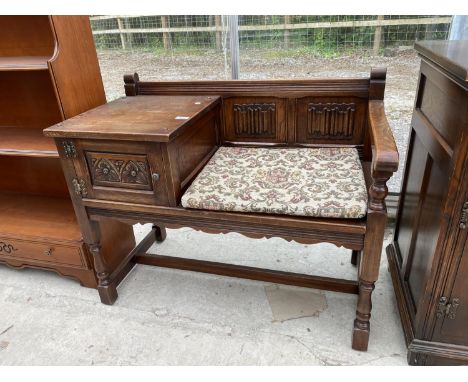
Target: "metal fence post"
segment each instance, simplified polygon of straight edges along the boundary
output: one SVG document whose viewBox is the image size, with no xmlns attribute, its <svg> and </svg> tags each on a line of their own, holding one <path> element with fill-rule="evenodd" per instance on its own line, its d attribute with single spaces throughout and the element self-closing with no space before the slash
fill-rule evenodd
<svg viewBox="0 0 468 382">
<path fill-rule="evenodd" d="M 239 45 L 238 22 L 238 15 L 230 15 L 229 18 L 230 41 L 231 61 L 231 67 L 232 79 L 239 79 L 239 71 L 240 67 L 239 54 Z"/>
</svg>

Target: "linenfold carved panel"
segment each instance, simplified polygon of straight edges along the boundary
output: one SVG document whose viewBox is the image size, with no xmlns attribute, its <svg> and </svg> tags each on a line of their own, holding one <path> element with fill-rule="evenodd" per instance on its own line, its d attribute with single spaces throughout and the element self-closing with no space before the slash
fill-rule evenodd
<svg viewBox="0 0 468 382">
<path fill-rule="evenodd" d="M 147 161 L 146 156 L 142 155 L 137 155 L 96 153 L 88 152 L 87 159 L 91 177 L 94 185 L 100 185 L 125 188 L 133 188 L 151 190 L 152 188 L 151 178 L 149 172 L 149 167 Z"/>
<path fill-rule="evenodd" d="M 309 103 L 307 110 L 307 139 L 314 139 L 330 138 L 337 139 L 352 139 L 354 132 L 354 119 L 356 109 L 356 105 L 353 103 Z"/>
<path fill-rule="evenodd" d="M 233 104 L 234 118 L 234 125 L 236 136 L 255 137 L 274 137 L 276 133 L 276 110 L 275 103 L 251 103 L 247 104 Z"/>
</svg>

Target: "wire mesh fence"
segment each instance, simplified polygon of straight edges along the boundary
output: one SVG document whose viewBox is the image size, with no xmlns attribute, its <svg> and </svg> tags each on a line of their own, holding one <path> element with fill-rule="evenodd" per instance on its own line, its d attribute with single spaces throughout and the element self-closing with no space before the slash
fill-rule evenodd
<svg viewBox="0 0 468 382">
<path fill-rule="evenodd" d="M 339 16 L 323 16 L 291 15 L 281 16 L 263 15 L 261 16 L 239 16 L 239 41 L 241 49 L 309 49 L 318 53 L 326 51 L 337 53 L 341 51 L 368 50 L 376 54 L 383 54 L 385 48 L 408 46 L 412 46 L 415 41 L 431 39 L 447 39 L 451 20 L 451 16 L 359 16 L 353 15 Z M 91 23 L 96 43 L 97 49 L 125 49 L 198 51 L 203 50 L 222 50 L 228 38 L 228 20 L 227 16 L 207 15 L 186 15 L 164 16 L 91 16 Z"/>
<path fill-rule="evenodd" d="M 176 49 L 185 51 L 222 49 L 222 33 L 227 34 L 227 26 L 226 17 L 218 16 L 182 16 L 139 16 L 129 17 L 123 16 L 119 17 L 99 16 L 91 17 L 91 23 L 96 44 L 98 49 L 115 49 L 172 50 Z"/>
</svg>

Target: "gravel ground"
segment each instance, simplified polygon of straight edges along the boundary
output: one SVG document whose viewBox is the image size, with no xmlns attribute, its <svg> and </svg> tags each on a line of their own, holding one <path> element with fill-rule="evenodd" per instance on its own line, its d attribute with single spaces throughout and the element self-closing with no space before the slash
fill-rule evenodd
<svg viewBox="0 0 468 382">
<path fill-rule="evenodd" d="M 241 70 L 241 79 L 270 79 L 367 76 L 372 66 L 384 66 L 388 68 L 385 98 L 386 112 L 397 143 L 401 158 L 400 169 L 389 182 L 389 191 L 399 193 L 402 171 L 404 165 L 408 135 L 418 76 L 419 60 L 414 50 L 408 50 L 395 53 L 392 57 L 376 56 L 350 55 L 328 58 L 310 55 L 277 51 L 257 51 L 241 52 L 240 66 Z M 108 101 L 124 95 L 122 74 L 137 72 L 142 80 L 176 80 L 227 79 L 230 75 L 230 68 L 225 69 L 225 59 L 222 53 L 207 52 L 206 54 L 183 54 L 178 52 L 161 56 L 152 52 L 101 51 L 98 56 Z"/>
</svg>

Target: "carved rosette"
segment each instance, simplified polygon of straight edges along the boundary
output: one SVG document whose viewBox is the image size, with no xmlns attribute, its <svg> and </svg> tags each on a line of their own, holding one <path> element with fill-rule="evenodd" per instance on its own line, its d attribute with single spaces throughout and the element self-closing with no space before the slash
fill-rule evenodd
<svg viewBox="0 0 468 382">
<path fill-rule="evenodd" d="M 149 178 L 145 163 L 138 161 L 136 162 L 132 161 L 128 161 L 122 165 L 123 171 L 122 169 L 122 174 L 121 178 L 123 183 L 135 183 L 144 185 L 149 184 Z"/>
<path fill-rule="evenodd" d="M 308 105 L 307 122 L 307 139 L 325 139 L 329 138 L 336 139 L 352 139 L 354 131 L 354 120 L 356 107 L 354 103 L 311 103 Z"/>
<path fill-rule="evenodd" d="M 233 108 L 234 120 L 234 127 L 237 136 L 244 137 L 271 137 L 275 136 L 276 124 L 276 107 L 275 103 L 264 103 L 260 104 L 257 103 L 253 104 L 234 104 Z"/>
<path fill-rule="evenodd" d="M 93 162 L 93 167 L 95 179 L 103 181 L 114 182 L 119 182 L 120 178 L 119 173 L 115 167 L 110 161 L 106 159 L 102 159 L 98 160 L 94 159 Z"/>
</svg>

